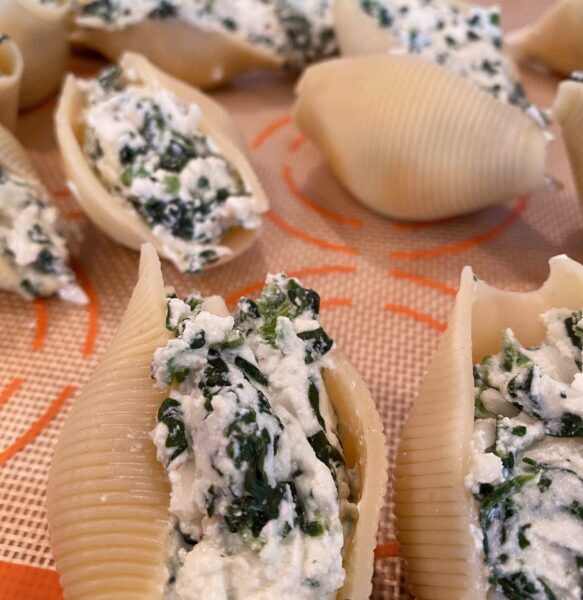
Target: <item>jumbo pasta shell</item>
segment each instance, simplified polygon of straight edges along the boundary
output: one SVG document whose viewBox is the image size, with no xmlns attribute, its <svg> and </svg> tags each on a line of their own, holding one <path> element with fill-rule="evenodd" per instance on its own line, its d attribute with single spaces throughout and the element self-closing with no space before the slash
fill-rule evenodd
<svg viewBox="0 0 583 600">
<path fill-rule="evenodd" d="M 66 599 L 131 598 L 160 598 L 165 577 L 165 541 L 167 537 L 169 492 L 164 471 L 157 458 L 149 433 L 154 427 L 157 410 L 165 394 L 154 389 L 150 374 L 150 366 L 154 349 L 164 346 L 170 335 L 165 327 L 166 307 L 160 266 L 153 248 L 145 244 L 142 251 L 140 277 L 119 328 L 109 348 L 75 404 L 59 438 L 49 476 L 47 504 L 52 546 Z M 359 375 L 339 351 L 335 351 L 324 373 L 325 385 L 340 422 L 339 431 L 348 467 L 359 467 L 358 489 L 354 491 L 360 516 L 345 550 L 344 563 L 347 580 L 337 599 L 365 600 L 370 594 L 376 532 L 387 479 L 386 447 L 380 419 L 368 390 Z M 207 310 L 224 313 L 224 303 L 217 297 L 207 300 Z"/>
<path fill-rule="evenodd" d="M 583 69 L 583 3 L 579 0 L 560 0 L 553 4 L 536 23 L 511 33 L 506 37 L 506 47 L 518 62 L 536 61 L 542 63 L 552 70 L 567 75 L 573 71 Z"/>
<path fill-rule="evenodd" d="M 113 61 L 117 61 L 126 50 L 142 54 L 162 70 L 199 88 L 206 89 L 219 86 L 230 81 L 240 74 L 257 69 L 276 69 L 284 63 L 282 57 L 251 44 L 225 31 L 206 30 L 178 19 L 153 20 L 145 19 L 139 23 L 120 30 L 97 29 L 80 27 L 74 30 L 71 39 L 74 43 L 94 49 Z"/>
<path fill-rule="evenodd" d="M 553 108 L 553 113 L 561 128 L 576 186 L 580 202 L 583 204 L 583 81 L 566 81 L 560 84 L 559 89 Z"/>
<path fill-rule="evenodd" d="M 83 115 L 85 103 L 85 96 L 77 79 L 70 74 L 66 79 L 56 112 L 56 132 L 65 174 L 82 208 L 97 227 L 120 244 L 138 250 L 144 242 L 152 243 L 160 255 L 165 256 L 164 246 L 135 211 L 127 209 L 109 194 L 88 163 L 82 148 L 84 129 Z M 127 52 L 119 62 L 123 71 L 132 71 L 151 90 L 166 89 L 172 92 L 183 101 L 197 103 L 204 113 L 200 123 L 201 130 L 212 138 L 225 158 L 237 169 L 250 188 L 253 196 L 255 213 L 262 213 L 268 209 L 268 203 L 260 183 L 245 155 L 243 138 L 226 111 L 209 97 L 157 69 L 142 56 Z M 251 246 L 260 234 L 260 228 L 252 229 L 234 228 L 221 239 L 221 244 L 228 246 L 233 253 L 208 266 L 216 266 L 234 258 Z"/>
<path fill-rule="evenodd" d="M 51 96 L 58 90 L 65 72 L 69 56 L 68 23 L 71 4 L 70 0 L 60 0 L 42 3 L 37 0 L 0 0 L 0 30 L 11 36 L 17 43 L 22 53 L 24 61 L 24 69 L 20 94 L 20 107 L 27 109 L 39 104 Z"/>
<path fill-rule="evenodd" d="M 506 327 L 511 327 L 522 343 L 528 346 L 541 342 L 546 334 L 538 318 L 541 313 L 551 308 L 580 309 L 583 304 L 583 266 L 562 255 L 550 259 L 550 276 L 540 289 L 526 293 L 502 291 L 476 280 L 468 266 L 462 272 L 460 287 L 447 329 L 442 338 L 406 424 L 398 453 L 395 480 L 395 510 L 401 553 L 406 560 L 407 577 L 413 591 L 420 600 L 486 600 L 486 584 L 481 551 L 470 532 L 470 525 L 477 522 L 472 512 L 472 498 L 464 483 L 464 477 L 469 473 L 474 415 L 474 396 L 473 363 L 500 349 L 500 334 Z"/>
<path fill-rule="evenodd" d="M 295 123 L 317 146 L 341 183 L 361 202 L 375 211 L 387 216 L 417 220 L 445 218 L 465 213 L 541 189 L 544 185 L 546 137 L 535 122 L 516 108 L 497 101 L 469 82 L 432 63 L 413 56 L 390 55 L 346 58 L 317 65 L 307 70 L 297 86 L 298 99 L 294 111 Z"/>
<path fill-rule="evenodd" d="M 0 44 L 0 123 L 12 131 L 15 130 L 18 111 L 19 100 L 24 64 L 21 51 L 16 43 L 10 39 L 4 39 Z"/>
</svg>

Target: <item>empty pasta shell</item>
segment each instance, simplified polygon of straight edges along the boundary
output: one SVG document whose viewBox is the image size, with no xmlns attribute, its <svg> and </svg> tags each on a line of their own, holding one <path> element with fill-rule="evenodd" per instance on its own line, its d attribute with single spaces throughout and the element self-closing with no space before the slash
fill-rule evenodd
<svg viewBox="0 0 583 600">
<path fill-rule="evenodd" d="M 222 30 L 206 30 L 176 18 L 153 20 L 147 18 L 140 22 L 122 29 L 91 28 L 79 26 L 72 32 L 71 42 L 94 49 L 113 61 L 117 61 L 126 50 L 141 53 L 162 70 L 199 88 L 206 89 L 219 86 L 230 81 L 239 74 L 258 69 L 275 69 L 283 64 L 283 57 L 247 42 L 233 34 Z"/>
<path fill-rule="evenodd" d="M 501 103 L 478 89 L 472 84 L 436 65 L 413 56 L 388 56 L 348 57 L 308 68 L 297 87 L 298 98 L 294 111 L 295 122 L 321 151 L 340 182 L 359 200 L 374 211 L 393 217 L 417 220 L 445 218 L 465 213 L 541 189 L 544 185 L 546 138 L 535 122 L 514 107 Z"/>
<path fill-rule="evenodd" d="M 138 250 L 144 242 L 152 243 L 161 256 L 168 258 L 163 245 L 136 211 L 130 210 L 110 195 L 89 164 L 83 151 L 85 93 L 75 77 L 70 74 L 66 79 L 56 112 L 56 132 L 65 174 L 82 208 L 97 227 L 120 244 Z M 162 72 L 142 56 L 127 52 L 120 60 L 120 67 L 153 91 L 164 89 L 171 92 L 184 102 L 196 103 L 202 111 L 200 130 L 214 141 L 221 153 L 237 170 L 252 192 L 254 212 L 258 214 L 267 211 L 268 203 L 260 183 L 244 153 L 244 141 L 242 135 L 225 110 L 208 96 Z M 233 253 L 208 266 L 216 266 L 234 258 L 251 246 L 260 234 L 260 227 L 249 229 L 238 227 L 228 231 L 221 240 L 221 244 L 229 247 Z"/>
<path fill-rule="evenodd" d="M 550 308 L 580 309 L 583 304 L 583 266 L 562 255 L 550 259 L 550 276 L 540 289 L 526 293 L 502 291 L 476 280 L 469 266 L 463 270 L 459 290 L 447 329 L 442 338 L 406 424 L 398 453 L 395 480 L 395 510 L 401 553 L 406 560 L 407 577 L 413 591 L 420 600 L 485 600 L 488 583 L 485 577 L 481 547 L 470 533 L 470 526 L 477 523 L 477 517 L 473 512 L 473 499 L 463 480 L 470 470 L 471 446 L 474 418 L 474 391 L 473 364 L 490 354 L 500 351 L 500 333 L 509 326 L 525 346 L 540 343 L 546 336 L 544 328 L 539 322 L 539 315 Z"/>
<path fill-rule="evenodd" d="M 569 160 L 574 177 L 579 200 L 583 205 L 583 80 L 577 81 L 566 81 L 560 84 L 557 96 L 553 108 L 553 113 L 561 128 L 568 154 Z"/>
<path fill-rule="evenodd" d="M 583 69 L 583 5 L 580 0 L 560 0 L 552 4 L 537 23 L 511 33 L 506 38 L 506 48 L 519 64 L 530 61 L 540 62 L 550 69 L 566 75 L 573 71 Z"/>
<path fill-rule="evenodd" d="M 79 600 L 147 598 L 161 598 L 166 575 L 165 561 L 169 524 L 168 518 L 169 491 L 164 470 L 156 458 L 155 447 L 149 435 L 156 422 L 156 413 L 165 393 L 154 389 L 150 374 L 150 366 L 154 350 L 165 345 L 171 334 L 165 327 L 166 305 L 160 264 L 152 247 L 144 244 L 140 266 L 140 277 L 114 339 L 72 409 L 57 443 L 49 476 L 47 503 L 51 542 L 65 598 Z M 366 600 L 370 595 L 376 532 L 387 479 L 386 447 L 381 423 L 373 401 L 362 379 L 340 351 L 335 350 L 324 373 L 325 386 L 338 416 L 339 432 L 348 466 L 359 470 L 356 499 L 360 517 L 344 552 L 345 584 L 337 599 Z M 224 312 L 224 303 L 215 297 L 206 309 Z"/>
<path fill-rule="evenodd" d="M 12 131 L 16 128 L 19 100 L 24 65 L 21 52 L 17 44 L 12 40 L 5 36 L 0 41 L 0 123 Z"/>
<path fill-rule="evenodd" d="M 26 109 L 37 105 L 56 93 L 60 85 L 66 69 L 69 55 L 68 25 L 71 0 L 60 0 L 42 3 L 37 0 L 0 0 L 0 29 L 16 41 L 22 53 L 24 61 L 24 69 L 20 94 L 20 107 Z"/>
</svg>

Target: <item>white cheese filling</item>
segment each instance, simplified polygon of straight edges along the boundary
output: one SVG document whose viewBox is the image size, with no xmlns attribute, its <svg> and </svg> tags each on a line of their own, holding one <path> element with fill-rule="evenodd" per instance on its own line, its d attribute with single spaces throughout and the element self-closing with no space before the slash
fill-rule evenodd
<svg viewBox="0 0 583 600">
<path fill-rule="evenodd" d="M 143 84 L 126 80 L 113 68 L 104 73 L 101 77 L 85 84 L 88 105 L 85 114 L 85 154 L 95 172 L 113 198 L 130 211 L 138 213 L 163 245 L 165 255 L 183 272 L 200 272 L 206 265 L 232 253 L 230 248 L 219 243 L 226 232 L 236 227 L 257 228 L 260 223 L 249 187 L 232 165 L 224 158 L 211 138 L 200 130 L 201 112 L 197 104 L 186 104 L 167 90 L 149 90 Z"/>
<path fill-rule="evenodd" d="M 168 580 L 164 597 L 170 600 L 192 600 L 204 597 L 218 600 L 333 599 L 343 583 L 342 551 L 357 510 L 349 498 L 348 478 L 336 432 L 336 420 L 321 377 L 321 369 L 333 343 L 318 324 L 319 297 L 313 291 L 302 288 L 296 280 L 270 275 L 266 288 L 257 303 L 243 298 L 234 316 L 218 316 L 208 311 L 209 304 L 196 294 L 184 300 L 169 298 L 167 326 L 177 336 L 153 354 L 152 373 L 159 387 L 172 389 L 158 412 L 158 424 L 152 435 L 159 459 L 167 471 L 172 491 L 169 509 L 172 519 Z"/>
<path fill-rule="evenodd" d="M 492 598 L 580 599 L 583 593 L 583 379 L 582 372 L 583 320 L 581 311 L 554 309 L 540 315 L 548 336 L 539 346 L 524 348 L 510 329 L 504 332 L 502 353 L 487 357 L 474 367 L 476 415 L 472 445 L 472 469 L 465 482 L 475 496 L 480 527 L 474 530 L 481 542 Z"/>
<path fill-rule="evenodd" d="M 77 303 L 87 303 L 87 297 L 75 280 L 75 276 L 68 264 L 69 256 L 63 227 L 56 208 L 48 205 L 34 185 L 0 167 L 0 256 L 7 266 L 16 273 L 20 281 L 18 290 L 22 296 L 28 299 L 55 294 L 66 300 Z"/>
</svg>

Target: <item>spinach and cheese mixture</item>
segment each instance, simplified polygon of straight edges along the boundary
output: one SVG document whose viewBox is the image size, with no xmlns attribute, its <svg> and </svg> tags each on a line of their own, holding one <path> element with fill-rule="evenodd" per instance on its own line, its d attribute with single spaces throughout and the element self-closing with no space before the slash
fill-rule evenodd
<svg viewBox="0 0 583 600">
<path fill-rule="evenodd" d="M 169 297 L 166 326 L 176 336 L 153 354 L 152 373 L 159 387 L 170 391 L 158 410 L 158 424 L 151 434 L 171 485 L 169 573 L 164 598 L 175 600 L 190 600 L 209 597 L 218 600 L 333 599 L 345 580 L 341 552 L 357 513 L 350 497 L 349 476 L 336 430 L 336 418 L 320 374 L 334 343 L 319 324 L 319 295 L 301 286 L 298 281 L 281 274 L 269 276 L 259 300 L 241 299 L 234 315 L 220 316 L 212 312 L 212 302 L 194 294 L 184 300 Z"/>
<path fill-rule="evenodd" d="M 490 585 L 497 598 L 522 599 L 580 600 L 583 596 L 583 377 L 582 369 L 583 312 L 565 309 L 553 309 L 540 316 L 548 337 L 538 346 L 524 348 L 510 329 L 503 333 L 502 350 L 499 354 L 487 357 L 474 367 L 475 395 L 475 420 L 473 442 L 472 470 L 467 480 L 478 503 L 479 526 L 474 533 L 482 547 Z"/>
<path fill-rule="evenodd" d="M 68 264 L 69 257 L 64 230 L 56 208 L 47 204 L 39 190 L 32 184 L 0 167 L 0 260 L 3 264 L 0 270 L 13 273 L 19 280 L 18 290 L 23 297 L 30 300 L 42 296 L 56 294 L 63 299 L 77 303 L 85 303 L 87 299 L 85 294 L 75 281 L 75 276 Z"/>
<path fill-rule="evenodd" d="M 82 27 L 97 29 L 120 30 L 139 23 L 146 19 L 155 20 L 180 19 L 206 31 L 224 31 L 266 51 L 283 57 L 289 66 L 300 68 L 304 63 L 338 54 L 338 49 L 333 24 L 333 0 L 78 0 L 75 8 L 77 24 Z"/>
<path fill-rule="evenodd" d="M 211 138 L 200 130 L 201 110 L 196 104 L 186 104 L 167 90 L 151 91 L 139 83 L 128 80 L 117 67 L 110 67 L 95 80 L 85 83 L 87 102 L 85 115 L 84 153 L 92 168 L 111 196 L 131 211 L 135 211 L 163 245 L 167 257 L 183 272 L 194 273 L 202 271 L 205 266 L 232 252 L 229 247 L 220 244 L 221 238 L 230 230 L 237 227 L 256 228 L 260 223 L 251 191 L 234 166 L 227 161 Z"/>
<path fill-rule="evenodd" d="M 499 7 L 472 6 L 464 13 L 457 5 L 447 0 L 359 0 L 362 9 L 399 40 L 402 48 L 409 52 L 437 63 L 454 73 L 471 81 L 484 91 L 500 100 L 517 106 L 530 114 L 539 121 L 544 120 L 542 114 L 527 100 L 523 87 L 514 77 L 511 64 L 502 51 L 503 45 Z"/>
</svg>

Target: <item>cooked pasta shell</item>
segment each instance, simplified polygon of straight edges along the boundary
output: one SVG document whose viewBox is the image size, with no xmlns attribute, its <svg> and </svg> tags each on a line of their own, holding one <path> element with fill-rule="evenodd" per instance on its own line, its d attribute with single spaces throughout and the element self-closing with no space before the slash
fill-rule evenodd
<svg viewBox="0 0 583 600">
<path fill-rule="evenodd" d="M 0 43 L 0 123 L 13 131 L 16 126 L 20 92 L 23 73 L 23 61 L 22 54 L 17 44 L 11 39 L 4 38 Z"/>
<path fill-rule="evenodd" d="M 37 0 L 0 0 L 0 31 L 4 31 L 16 41 L 22 53 L 24 61 L 24 70 L 20 95 L 20 107 L 26 109 L 39 104 L 55 93 L 60 85 L 66 69 L 69 53 L 68 22 L 71 0 L 58 0 L 43 3 Z"/>
<path fill-rule="evenodd" d="M 156 412 L 165 394 L 153 388 L 150 366 L 154 350 L 166 344 L 169 334 L 165 326 L 166 306 L 160 265 L 153 248 L 144 244 L 140 266 L 140 277 L 114 339 L 74 406 L 62 430 L 55 452 L 49 476 L 47 503 L 52 548 L 66 599 L 131 598 L 160 598 L 165 577 L 166 540 L 168 533 L 169 488 L 149 434 L 155 425 Z M 325 386 L 339 419 L 339 432 L 348 466 L 359 470 L 358 487 L 355 493 L 359 517 L 345 551 L 346 582 L 337 599 L 366 600 L 370 594 L 376 533 L 387 480 L 386 446 L 381 422 L 370 394 L 360 377 L 341 352 L 335 351 L 324 373 Z M 206 308 L 224 315 L 225 305 L 219 297 L 206 299 Z"/>
<path fill-rule="evenodd" d="M 406 424 L 398 453 L 395 481 L 395 510 L 401 553 L 406 560 L 407 579 L 419 600 L 485 600 L 487 584 L 484 573 L 481 551 L 470 532 L 470 525 L 477 522 L 472 510 L 472 496 L 465 488 L 464 478 L 470 471 L 471 450 L 474 416 L 474 393 L 473 364 L 488 355 L 500 351 L 500 333 L 509 326 L 525 346 L 541 343 L 546 334 L 538 318 L 541 313 L 551 308 L 567 307 L 574 310 L 583 307 L 583 266 L 563 255 L 550 259 L 550 276 L 540 289 L 527 293 L 501 291 L 475 279 L 469 266 L 462 271 L 460 287 L 447 329 L 442 338 Z"/>
<path fill-rule="evenodd" d="M 560 0 L 552 4 L 537 23 L 511 33 L 506 37 L 506 48 L 518 62 L 536 61 L 542 63 L 552 70 L 567 75 L 573 71 L 583 69 L 583 3 L 579 0 Z"/>
<path fill-rule="evenodd" d="M 172 75 L 202 89 L 216 87 L 228 82 L 240 74 L 257 69 L 276 69 L 284 63 L 282 57 L 249 43 L 226 31 L 214 31 L 202 29 L 179 19 L 172 18 L 160 20 L 145 19 L 139 23 L 120 30 L 112 30 L 82 27 L 76 27 L 70 39 L 75 43 L 94 49 L 113 61 L 117 61 L 126 50 L 141 53 L 157 66 Z"/>
<path fill-rule="evenodd" d="M 583 80 L 577 81 L 566 81 L 560 84 L 558 92 L 553 108 L 553 113 L 561 128 L 580 201 L 583 206 Z"/>
<path fill-rule="evenodd" d="M 120 244 L 138 250 L 144 242 L 152 243 L 160 255 L 165 257 L 164 246 L 135 211 L 126 208 L 109 194 L 88 163 L 82 147 L 85 124 L 83 120 L 85 96 L 76 77 L 69 75 L 65 82 L 56 113 L 56 132 L 65 174 L 82 208 L 97 227 Z M 225 110 L 208 96 L 162 72 L 142 56 L 132 53 L 125 53 L 120 62 L 123 71 L 131 71 L 151 90 L 166 89 L 172 92 L 181 100 L 198 104 L 203 114 L 200 124 L 201 130 L 212 138 L 222 154 L 239 172 L 253 194 L 255 212 L 260 213 L 267 211 L 268 203 L 260 183 L 245 155 L 243 137 Z M 208 267 L 216 266 L 234 258 L 251 246 L 260 234 L 260 228 L 252 229 L 234 228 L 221 239 L 221 244 L 228 246 L 232 251 L 231 255 L 222 258 Z"/>
<path fill-rule="evenodd" d="M 298 99 L 294 111 L 295 122 L 321 151 L 340 182 L 361 202 L 375 211 L 388 216 L 417 220 L 445 218 L 465 213 L 541 189 L 544 185 L 546 137 L 535 122 L 516 108 L 499 102 L 467 81 L 432 63 L 413 56 L 389 55 L 345 58 L 316 65 L 307 70 L 297 86 Z"/>
</svg>

